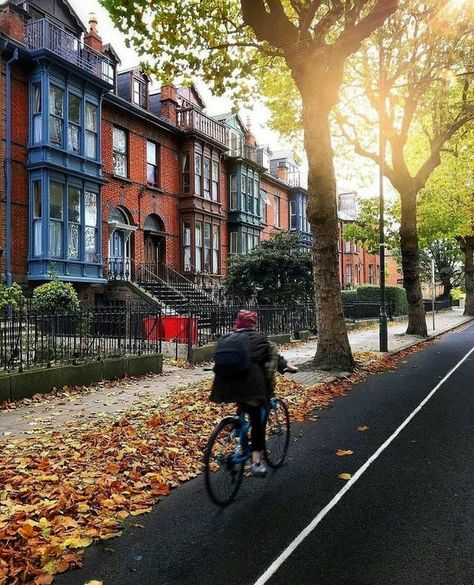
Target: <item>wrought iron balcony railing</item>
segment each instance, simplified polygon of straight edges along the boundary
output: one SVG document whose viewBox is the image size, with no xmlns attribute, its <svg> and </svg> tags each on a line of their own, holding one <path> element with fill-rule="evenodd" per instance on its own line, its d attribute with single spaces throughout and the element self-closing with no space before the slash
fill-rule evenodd
<svg viewBox="0 0 474 585">
<path fill-rule="evenodd" d="M 45 19 L 41 19 L 27 23 L 25 35 L 25 41 L 27 48 L 31 51 L 41 49 L 46 49 L 93 75 L 100 78 L 106 82 L 109 78 L 109 62 L 107 58 L 84 44 L 82 40 L 53 24 Z"/>
<path fill-rule="evenodd" d="M 192 107 L 178 109 L 178 125 L 182 130 L 199 132 L 201 134 L 212 139 L 217 142 L 223 145 L 227 145 L 227 130 L 225 126 Z"/>
</svg>

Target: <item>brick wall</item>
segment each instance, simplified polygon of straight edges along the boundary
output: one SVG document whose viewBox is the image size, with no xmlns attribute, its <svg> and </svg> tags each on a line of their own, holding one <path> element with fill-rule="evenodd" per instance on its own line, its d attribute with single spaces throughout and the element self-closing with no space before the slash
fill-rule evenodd
<svg viewBox="0 0 474 585">
<path fill-rule="evenodd" d="M 268 240 L 273 232 L 278 229 L 283 230 L 289 230 L 289 191 L 282 186 L 278 185 L 278 186 L 263 176 L 261 180 L 261 188 L 266 191 L 271 204 L 267 206 L 267 222 L 264 226 L 261 239 Z M 275 226 L 275 197 L 280 197 L 280 222 L 279 226 Z"/>
</svg>

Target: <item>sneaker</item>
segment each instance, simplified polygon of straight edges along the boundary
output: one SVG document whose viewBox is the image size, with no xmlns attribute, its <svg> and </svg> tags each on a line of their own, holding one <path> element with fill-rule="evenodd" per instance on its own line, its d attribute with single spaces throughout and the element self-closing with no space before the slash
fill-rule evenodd
<svg viewBox="0 0 474 585">
<path fill-rule="evenodd" d="M 263 462 L 259 462 L 261 463 L 252 463 L 251 466 L 251 474 L 255 476 L 262 477 L 266 476 L 268 472 L 267 468 Z"/>
</svg>

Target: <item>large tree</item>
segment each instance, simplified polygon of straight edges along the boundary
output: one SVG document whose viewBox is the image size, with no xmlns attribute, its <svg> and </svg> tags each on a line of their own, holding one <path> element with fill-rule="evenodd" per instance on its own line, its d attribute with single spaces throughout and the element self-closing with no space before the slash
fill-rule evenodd
<svg viewBox="0 0 474 585">
<path fill-rule="evenodd" d="M 366 42 L 350 74 L 355 87 L 349 89 L 338 117 L 346 137 L 355 146 L 355 152 L 380 164 L 379 152 L 372 147 L 380 114 L 388 148 L 383 167 L 385 175 L 400 195 L 401 208 L 400 229 L 400 241 L 404 282 L 409 306 L 408 334 L 427 335 L 427 331 L 420 282 L 420 252 L 417 223 L 417 197 L 433 172 L 441 162 L 441 151 L 459 130 L 474 121 L 474 94 L 472 84 L 474 56 L 474 41 L 472 27 L 472 5 L 441 0 L 436 2 L 403 0 L 398 12 L 390 18 L 382 34 Z M 382 77 L 378 79 L 380 61 L 382 65 Z"/>
<path fill-rule="evenodd" d="M 320 367 L 350 369 L 354 364 L 346 330 L 340 295 L 337 243 L 338 230 L 335 176 L 329 119 L 330 113 L 337 103 L 346 61 L 361 45 L 397 8 L 397 0 L 178 0 L 172 2 L 161 0 L 102 0 L 116 24 L 144 57 L 152 57 L 151 66 L 163 78 L 173 79 L 183 74 L 200 78 L 207 82 L 216 93 L 242 88 L 244 80 L 258 79 L 264 72 L 281 67 L 290 74 L 301 98 L 305 148 L 309 165 L 308 188 L 309 192 L 308 215 L 314 236 L 314 253 L 315 299 L 318 312 L 318 346 L 314 363 Z"/>
</svg>

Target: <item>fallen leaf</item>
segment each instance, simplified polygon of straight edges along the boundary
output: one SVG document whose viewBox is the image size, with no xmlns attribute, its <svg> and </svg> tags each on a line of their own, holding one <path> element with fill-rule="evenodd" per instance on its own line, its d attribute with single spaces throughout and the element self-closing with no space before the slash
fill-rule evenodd
<svg viewBox="0 0 474 585">
<path fill-rule="evenodd" d="M 90 581 L 84 584 L 87 585 L 103 585 L 103 581 L 91 580 L 93 581 Z"/>
<path fill-rule="evenodd" d="M 338 449 L 338 450 L 336 453 L 337 456 L 340 457 L 351 455 L 353 454 L 353 451 L 351 450 L 346 450 Z"/>
<path fill-rule="evenodd" d="M 348 473 L 342 473 L 338 475 L 338 478 L 341 479 L 346 480 L 350 480 L 352 476 Z"/>
<path fill-rule="evenodd" d="M 368 430 L 369 428 L 368 426 L 364 425 L 357 427 L 357 431 L 363 432 Z"/>
</svg>

